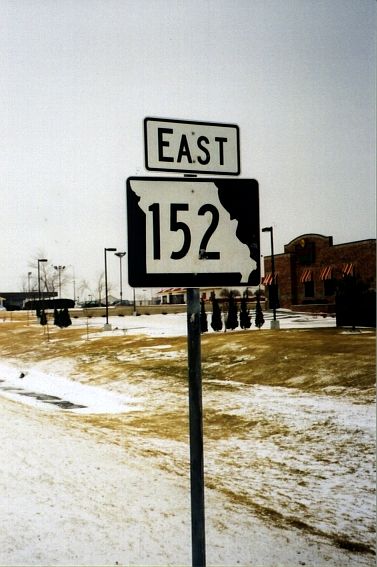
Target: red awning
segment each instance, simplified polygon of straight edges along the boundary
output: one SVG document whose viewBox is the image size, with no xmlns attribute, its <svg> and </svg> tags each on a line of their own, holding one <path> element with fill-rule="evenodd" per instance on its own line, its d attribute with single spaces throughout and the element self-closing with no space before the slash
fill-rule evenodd
<svg viewBox="0 0 377 567">
<path fill-rule="evenodd" d="M 328 280 L 332 279 L 332 266 L 326 266 L 322 268 L 320 274 L 320 279 L 323 280 Z"/>
<path fill-rule="evenodd" d="M 182 293 L 186 291 L 186 288 L 163 288 L 156 293 L 159 294 L 168 294 L 173 293 L 182 292 Z"/>
<path fill-rule="evenodd" d="M 303 283 L 310 281 L 312 281 L 313 277 L 313 274 L 311 269 L 308 269 L 301 273 L 300 282 Z"/>
<path fill-rule="evenodd" d="M 343 264 L 342 269 L 342 273 L 343 277 L 348 276 L 353 276 L 354 274 L 354 265 L 353 263 L 349 263 L 347 264 Z"/>
<path fill-rule="evenodd" d="M 164 288 L 160 290 L 156 293 L 159 294 L 165 294 L 170 292 L 175 288 Z"/>
<path fill-rule="evenodd" d="M 262 284 L 266 286 L 272 285 L 273 281 L 273 277 L 272 273 L 266 273 L 264 277 L 262 279 Z M 277 282 L 277 278 L 278 274 L 279 273 L 275 272 L 275 285 Z"/>
</svg>

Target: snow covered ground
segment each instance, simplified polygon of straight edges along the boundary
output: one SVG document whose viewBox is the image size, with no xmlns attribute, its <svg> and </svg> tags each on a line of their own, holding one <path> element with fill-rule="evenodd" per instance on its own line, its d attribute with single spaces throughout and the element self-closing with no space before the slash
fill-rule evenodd
<svg viewBox="0 0 377 567">
<path fill-rule="evenodd" d="M 117 381 L 111 384 L 89 384 L 78 381 L 73 375 L 71 361 L 58 359 L 26 365 L 12 358 L 0 361 L 1 441 L 3 456 L 0 472 L 0 487 L 3 497 L 0 506 L 0 565 L 191 565 L 190 498 L 187 442 L 143 434 L 122 419 L 128 415 L 158 414 L 162 408 L 185 412 L 186 393 L 170 382 Z M 248 418 L 247 426 L 236 436 L 219 435 L 217 439 L 205 439 L 207 565 L 234 565 L 290 567 L 296 565 L 374 565 L 375 498 L 374 489 L 375 405 L 360 395 L 314 394 L 291 388 L 246 384 L 230 380 L 217 389 L 214 380 L 204 393 L 204 410 L 215 416 L 220 413 L 230 420 Z M 172 337 L 186 334 L 186 314 L 111 318 L 112 331 L 102 331 L 104 319 L 72 319 L 74 327 L 82 329 L 82 340 L 88 337 L 95 342 L 105 336 L 145 335 L 151 337 Z M 281 328 L 335 327 L 334 318 L 278 312 Z M 144 357 L 171 358 L 181 354 L 162 345 L 157 351 L 145 346 Z M 104 426 L 106 421 L 122 425 L 121 435 Z M 86 420 L 98 414 L 98 427 Z"/>
<path fill-rule="evenodd" d="M 113 331 L 124 332 L 128 334 L 137 334 L 141 333 L 151 336 L 177 336 L 186 334 L 187 325 L 186 321 L 187 317 L 185 313 L 177 314 L 155 315 L 140 315 L 136 317 L 110 317 L 108 321 L 112 324 Z M 306 328 L 323 328 L 336 326 L 336 321 L 334 316 L 322 314 L 315 315 L 299 313 L 295 313 L 289 310 L 279 309 L 277 315 L 281 329 Z M 89 326 L 103 326 L 104 318 L 90 318 L 86 320 Z M 262 329 L 270 328 L 270 324 L 272 317 L 272 312 L 264 312 L 265 323 Z M 85 325 L 85 319 L 77 320 L 73 319 L 73 324 L 80 325 Z M 210 324 L 211 318 L 210 312 L 207 317 L 208 321 L 208 333 L 213 332 Z M 255 326 L 252 318 L 252 325 L 249 331 L 260 331 Z"/>
</svg>

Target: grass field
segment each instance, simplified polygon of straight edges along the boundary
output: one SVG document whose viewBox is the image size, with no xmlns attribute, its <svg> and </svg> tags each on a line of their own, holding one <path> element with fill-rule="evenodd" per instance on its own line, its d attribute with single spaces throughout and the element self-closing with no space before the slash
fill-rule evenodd
<svg viewBox="0 0 377 567">
<path fill-rule="evenodd" d="M 375 381 L 375 331 L 354 332 L 331 328 L 327 329 L 292 329 L 276 331 L 263 330 L 256 332 L 233 332 L 202 335 L 203 382 L 210 384 L 212 380 L 235 380 L 250 384 L 272 385 L 301 388 L 306 391 L 318 391 L 330 386 L 353 387 L 360 389 L 373 388 Z M 153 378 L 170 376 L 175 380 L 187 380 L 186 337 L 146 337 L 142 335 L 131 336 L 107 336 L 92 338 L 99 330 L 90 327 L 87 341 L 82 328 L 61 329 L 50 327 L 48 340 L 43 328 L 34 324 L 27 325 L 22 321 L 13 321 L 0 326 L 0 348 L 4 357 L 15 357 L 28 363 L 45 361 L 59 358 L 74 361 L 75 372 L 81 375 L 80 379 L 102 383 L 118 379 L 126 372 L 128 377 L 136 376 L 141 369 Z"/>
</svg>

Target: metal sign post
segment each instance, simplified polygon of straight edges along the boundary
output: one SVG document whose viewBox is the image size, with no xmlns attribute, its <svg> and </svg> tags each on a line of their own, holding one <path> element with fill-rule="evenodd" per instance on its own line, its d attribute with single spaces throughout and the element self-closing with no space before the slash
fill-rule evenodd
<svg viewBox="0 0 377 567">
<path fill-rule="evenodd" d="M 191 492 L 191 519 L 192 541 L 192 567 L 205 567 L 206 563 L 205 550 L 205 515 L 204 492 L 204 473 L 203 440 L 202 397 L 201 364 L 200 314 L 199 288 L 188 288 L 187 293 L 187 319 L 188 341 L 188 367 L 189 389 L 189 418 L 190 440 L 190 470 Z"/>
<path fill-rule="evenodd" d="M 192 547 L 193 567 L 205 567 L 205 538 L 202 403 L 200 335 L 200 309 L 199 288 L 210 286 L 222 287 L 259 285 L 260 279 L 259 206 L 258 181 L 251 179 L 219 179 L 130 177 L 127 182 L 128 266 L 129 283 L 131 287 L 185 287 L 187 291 L 189 406 Z M 167 152 L 168 146 L 162 146 Z"/>
<path fill-rule="evenodd" d="M 199 288 L 210 286 L 223 287 L 260 285 L 259 200 L 258 181 L 247 179 L 147 177 L 131 177 L 127 180 L 128 270 L 130 287 L 185 287 L 187 291 L 188 364 L 192 551 L 192 567 L 205 567 L 205 520 L 201 354 L 200 304 Z M 145 118 L 144 124 L 145 158 L 146 169 L 153 171 L 200 173 L 222 175 L 240 175 L 239 129 L 237 125 L 155 118 Z"/>
</svg>

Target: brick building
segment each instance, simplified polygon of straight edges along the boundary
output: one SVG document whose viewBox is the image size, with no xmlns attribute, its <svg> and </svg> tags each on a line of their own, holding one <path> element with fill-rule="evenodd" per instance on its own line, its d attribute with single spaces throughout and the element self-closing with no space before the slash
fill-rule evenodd
<svg viewBox="0 0 377 567">
<path fill-rule="evenodd" d="M 275 279 L 279 307 L 302 311 L 335 312 L 335 296 L 338 282 L 346 276 L 353 276 L 364 283 L 368 289 L 375 290 L 376 282 L 376 239 L 370 239 L 334 245 L 332 236 L 325 236 L 317 234 L 304 234 L 294 239 L 284 247 L 284 254 L 274 254 L 275 264 Z M 261 282 L 265 285 L 267 301 L 273 284 L 271 269 L 271 256 L 265 256 L 264 261 L 265 275 Z"/>
</svg>

